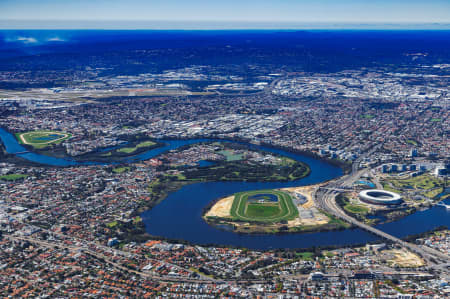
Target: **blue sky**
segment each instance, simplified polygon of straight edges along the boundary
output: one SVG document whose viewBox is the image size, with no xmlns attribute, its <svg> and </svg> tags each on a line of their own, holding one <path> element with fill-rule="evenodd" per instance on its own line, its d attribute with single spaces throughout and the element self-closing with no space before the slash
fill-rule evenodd
<svg viewBox="0 0 450 299">
<path fill-rule="evenodd" d="M 450 23 L 450 0 L 295 0 L 223 0 L 219 1 L 211 0 L 0 0 L 0 27 L 7 27 L 25 23 L 29 27 L 45 24 L 71 24 L 75 26 L 84 22 L 94 27 L 96 23 L 101 23 L 105 27 L 120 23 L 124 25 L 130 21 L 151 26 L 157 22 L 197 23 L 202 24 L 220 23 L 224 26 L 229 23 L 251 23 L 268 24 L 290 23 L 295 24 L 329 23 L 364 24 L 370 23 L 393 24 Z"/>
</svg>

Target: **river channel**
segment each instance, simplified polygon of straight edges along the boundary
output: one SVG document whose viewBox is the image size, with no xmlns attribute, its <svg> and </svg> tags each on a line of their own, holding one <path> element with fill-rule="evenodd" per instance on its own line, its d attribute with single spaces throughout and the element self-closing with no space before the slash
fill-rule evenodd
<svg viewBox="0 0 450 299">
<path fill-rule="evenodd" d="M 204 245 L 209 244 L 217 244 L 244 247 L 255 249 L 290 248 L 305 248 L 315 246 L 346 245 L 364 243 L 377 240 L 377 237 L 359 229 L 350 229 L 338 231 L 296 234 L 266 234 L 254 235 L 238 234 L 210 226 L 202 218 L 202 210 L 210 201 L 242 191 L 300 186 L 320 183 L 343 175 L 341 169 L 324 161 L 303 155 L 261 145 L 247 144 L 251 149 L 262 150 L 286 156 L 309 165 L 311 172 L 309 176 L 299 180 L 288 182 L 207 182 L 188 185 L 171 194 L 153 209 L 143 212 L 142 217 L 149 234 L 166 238 L 183 240 Z M 418 212 L 393 222 L 379 225 L 376 227 L 398 237 L 402 237 L 423 232 L 442 225 L 450 226 L 450 212 L 442 207 L 437 206 Z M 27 151 L 16 139 L 12 134 L 0 127 L 0 138 L 5 147 L 7 152 L 30 161 L 49 166 L 103 165 L 108 164 L 103 162 L 88 162 L 76 161 L 70 158 L 55 158 Z M 206 139 L 190 139 L 186 140 L 158 140 L 165 145 L 137 155 L 125 158 L 121 162 L 130 163 L 150 159 L 170 150 L 186 145 L 207 141 L 234 142 L 230 141 Z"/>
</svg>

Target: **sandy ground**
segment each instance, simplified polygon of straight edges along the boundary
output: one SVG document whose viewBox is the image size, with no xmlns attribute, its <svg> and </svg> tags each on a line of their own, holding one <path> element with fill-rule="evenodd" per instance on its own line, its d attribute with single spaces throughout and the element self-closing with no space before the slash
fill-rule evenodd
<svg viewBox="0 0 450 299">
<path fill-rule="evenodd" d="M 315 217 L 312 219 L 307 219 L 297 218 L 288 222 L 288 226 L 290 227 L 303 226 L 313 226 L 327 224 L 329 221 L 328 217 L 320 213 L 314 213 Z"/>
<path fill-rule="evenodd" d="M 234 195 L 222 199 L 220 200 L 215 204 L 213 206 L 205 215 L 206 217 L 210 216 L 223 217 L 228 217 L 230 216 L 230 212 L 234 198 Z"/>
<path fill-rule="evenodd" d="M 386 251 L 385 253 L 394 255 L 394 258 L 390 259 L 389 261 L 393 266 L 408 267 L 417 267 L 424 266 L 425 262 L 419 256 L 415 254 L 405 250 L 394 249 L 392 250 Z"/>
<path fill-rule="evenodd" d="M 290 192 L 295 192 L 299 193 L 303 195 L 307 198 L 307 202 L 302 205 L 302 207 L 306 209 L 310 208 L 314 206 L 314 202 L 312 198 L 312 195 L 313 191 L 321 184 L 318 184 L 314 185 L 305 186 L 297 187 L 293 187 L 280 189 L 282 190 Z"/>
<path fill-rule="evenodd" d="M 301 205 L 302 209 L 309 210 L 314 214 L 314 218 L 302 218 L 300 217 L 287 222 L 289 227 L 302 226 L 313 226 L 322 225 L 328 223 L 329 221 L 328 217 L 319 212 L 315 206 L 312 196 L 312 193 L 318 188 L 319 184 L 315 185 L 296 187 L 286 188 L 280 189 L 285 191 L 292 192 L 300 193 L 307 198 L 307 202 Z"/>
</svg>

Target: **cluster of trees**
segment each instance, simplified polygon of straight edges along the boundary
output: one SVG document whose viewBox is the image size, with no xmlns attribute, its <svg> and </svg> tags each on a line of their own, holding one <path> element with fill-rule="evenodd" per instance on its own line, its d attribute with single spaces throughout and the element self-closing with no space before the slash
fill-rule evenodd
<svg viewBox="0 0 450 299">
<path fill-rule="evenodd" d="M 239 162 L 223 162 L 213 167 L 192 169 L 184 172 L 185 177 L 190 180 L 195 179 L 200 179 L 217 181 L 222 180 L 234 180 L 257 181 L 276 181 L 289 180 L 293 178 L 297 179 L 307 175 L 309 173 L 309 169 L 305 164 L 298 162 L 286 166 L 272 165 L 267 165 Z"/>
</svg>

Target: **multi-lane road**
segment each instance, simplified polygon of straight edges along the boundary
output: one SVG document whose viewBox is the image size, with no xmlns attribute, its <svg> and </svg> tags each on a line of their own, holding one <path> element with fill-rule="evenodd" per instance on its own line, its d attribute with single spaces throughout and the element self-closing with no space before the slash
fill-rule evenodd
<svg viewBox="0 0 450 299">
<path fill-rule="evenodd" d="M 394 236 L 359 221 L 345 213 L 336 202 L 336 197 L 342 189 L 343 190 L 349 187 L 364 174 L 368 170 L 358 170 L 360 158 L 352 164 L 352 170 L 350 174 L 343 176 L 336 180 L 332 181 L 316 190 L 313 195 L 316 203 L 320 208 L 333 215 L 353 225 L 387 240 L 393 242 L 418 254 L 428 261 L 431 267 L 448 272 L 450 257 L 447 255 L 441 252 L 426 246 L 421 246 L 404 241 Z"/>
</svg>

